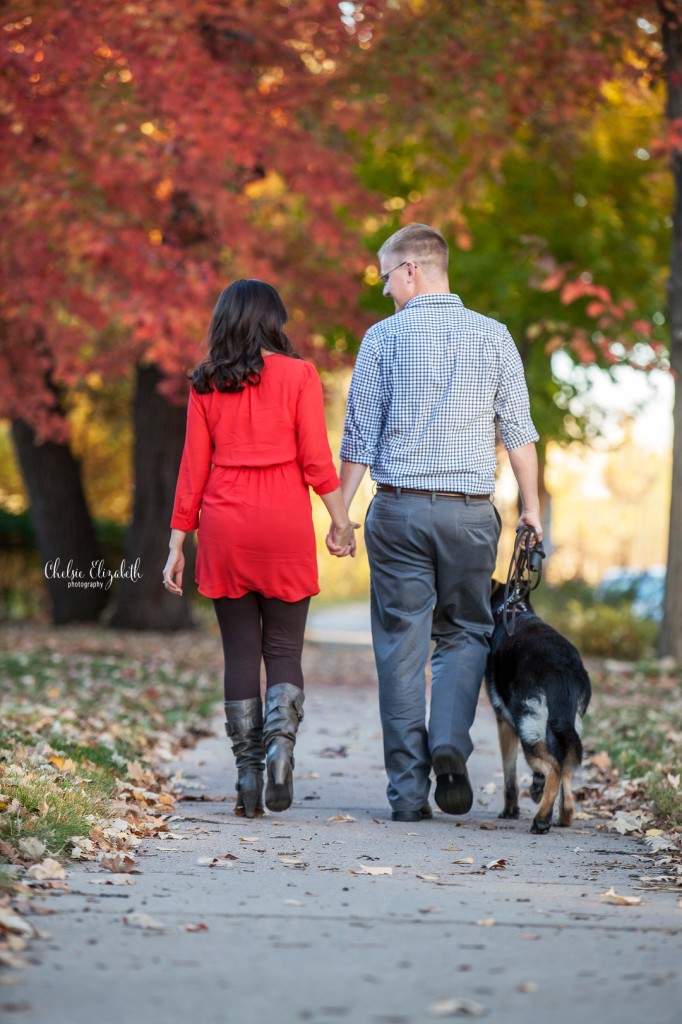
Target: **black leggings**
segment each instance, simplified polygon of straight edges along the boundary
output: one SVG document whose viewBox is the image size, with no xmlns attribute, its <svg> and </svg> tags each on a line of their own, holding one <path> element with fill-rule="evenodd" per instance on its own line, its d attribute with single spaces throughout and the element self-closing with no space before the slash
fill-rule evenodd
<svg viewBox="0 0 682 1024">
<path fill-rule="evenodd" d="M 293 603 L 274 598 L 266 598 L 254 591 L 239 598 L 224 598 L 213 599 L 222 639 L 225 663 L 224 684 L 225 700 L 243 700 L 261 696 L 260 678 L 261 658 L 266 666 L 266 687 L 285 682 L 304 688 L 301 661 L 305 627 L 310 597 Z"/>
</svg>

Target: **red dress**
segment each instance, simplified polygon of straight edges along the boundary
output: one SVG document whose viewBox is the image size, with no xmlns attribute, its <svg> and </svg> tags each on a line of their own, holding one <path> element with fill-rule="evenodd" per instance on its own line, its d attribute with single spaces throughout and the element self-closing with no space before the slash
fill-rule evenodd
<svg viewBox="0 0 682 1024">
<path fill-rule="evenodd" d="M 186 437 L 176 491 L 171 527 L 188 532 L 198 529 L 196 580 L 200 593 L 210 598 L 226 597 L 237 598 L 250 591 L 292 602 L 319 593 L 316 551 L 309 486 L 318 494 L 327 494 L 339 486 L 327 437 L 321 382 L 312 363 L 276 353 L 265 357 L 260 383 L 233 394 L 214 391 L 202 395 L 190 389 Z"/>
</svg>

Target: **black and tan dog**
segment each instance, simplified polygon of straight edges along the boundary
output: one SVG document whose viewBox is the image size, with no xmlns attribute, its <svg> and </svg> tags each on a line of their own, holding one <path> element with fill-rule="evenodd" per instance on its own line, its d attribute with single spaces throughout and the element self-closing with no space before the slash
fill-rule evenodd
<svg viewBox="0 0 682 1024">
<path fill-rule="evenodd" d="M 570 826 L 575 811 L 571 777 L 582 759 L 581 723 L 591 696 L 590 680 L 575 646 L 535 614 L 527 597 L 512 594 L 506 602 L 508 622 L 514 622 L 512 635 L 506 634 L 504 586 L 493 580 L 492 603 L 495 625 L 486 672 L 486 688 L 497 718 L 504 775 L 504 807 L 500 818 L 515 818 L 519 816 L 517 770 L 516 766 L 519 740 L 534 777 L 529 794 L 539 806 L 531 827 L 532 833 L 546 833 L 550 829 L 556 796 L 560 792 L 559 825 Z"/>
</svg>

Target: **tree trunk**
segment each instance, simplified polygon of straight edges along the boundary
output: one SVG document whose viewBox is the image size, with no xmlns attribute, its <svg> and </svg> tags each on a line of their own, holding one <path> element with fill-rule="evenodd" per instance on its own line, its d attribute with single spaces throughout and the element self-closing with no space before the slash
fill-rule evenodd
<svg viewBox="0 0 682 1024">
<path fill-rule="evenodd" d="M 137 367 L 137 384 L 133 408 L 135 445 L 134 456 L 134 499 L 133 518 L 127 538 L 125 563 L 127 572 L 119 585 L 117 601 L 111 624 L 121 628 L 170 631 L 189 628 L 193 625 L 189 612 L 188 595 L 194 576 L 195 551 L 189 537 L 185 545 L 186 566 L 183 598 L 168 594 L 162 584 L 162 571 L 168 557 L 169 526 L 186 427 L 186 406 L 171 405 L 157 389 L 162 376 L 153 364 Z M 137 565 L 139 573 L 132 571 Z"/>
<path fill-rule="evenodd" d="M 682 372 L 682 151 L 678 143 L 672 147 L 671 162 L 675 191 L 671 251 L 670 274 L 668 286 L 671 367 L 676 381 L 673 419 L 674 423 L 672 485 L 668 554 L 663 622 L 659 643 L 659 653 L 682 663 L 682 548 L 679 542 L 679 531 L 682 520 L 682 395 L 679 383 Z M 667 99 L 667 116 L 677 138 L 682 124 L 682 18 L 678 4 L 672 0 L 657 0 L 661 12 L 663 43 L 666 59 Z"/>
<path fill-rule="evenodd" d="M 13 420 L 12 431 L 22 473 L 31 500 L 31 512 L 38 548 L 45 563 L 45 575 L 52 608 L 52 619 L 55 625 L 97 620 L 108 600 L 109 593 L 101 581 L 91 577 L 91 569 L 97 566 L 101 556 L 83 490 L 79 463 L 74 457 L 68 445 L 49 441 L 37 445 L 33 428 L 21 420 Z M 99 585 L 75 586 L 76 583 Z"/>
</svg>

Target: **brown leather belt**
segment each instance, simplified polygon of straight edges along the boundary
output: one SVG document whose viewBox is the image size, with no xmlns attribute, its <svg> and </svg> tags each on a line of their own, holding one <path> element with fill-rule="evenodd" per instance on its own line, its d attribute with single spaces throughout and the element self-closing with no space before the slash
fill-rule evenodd
<svg viewBox="0 0 682 1024">
<path fill-rule="evenodd" d="M 387 484 L 377 483 L 377 490 L 384 492 L 418 495 L 434 496 L 440 498 L 466 500 L 491 500 L 491 495 L 486 494 L 482 495 L 467 494 L 456 492 L 443 492 L 405 487 L 396 487 Z"/>
</svg>

